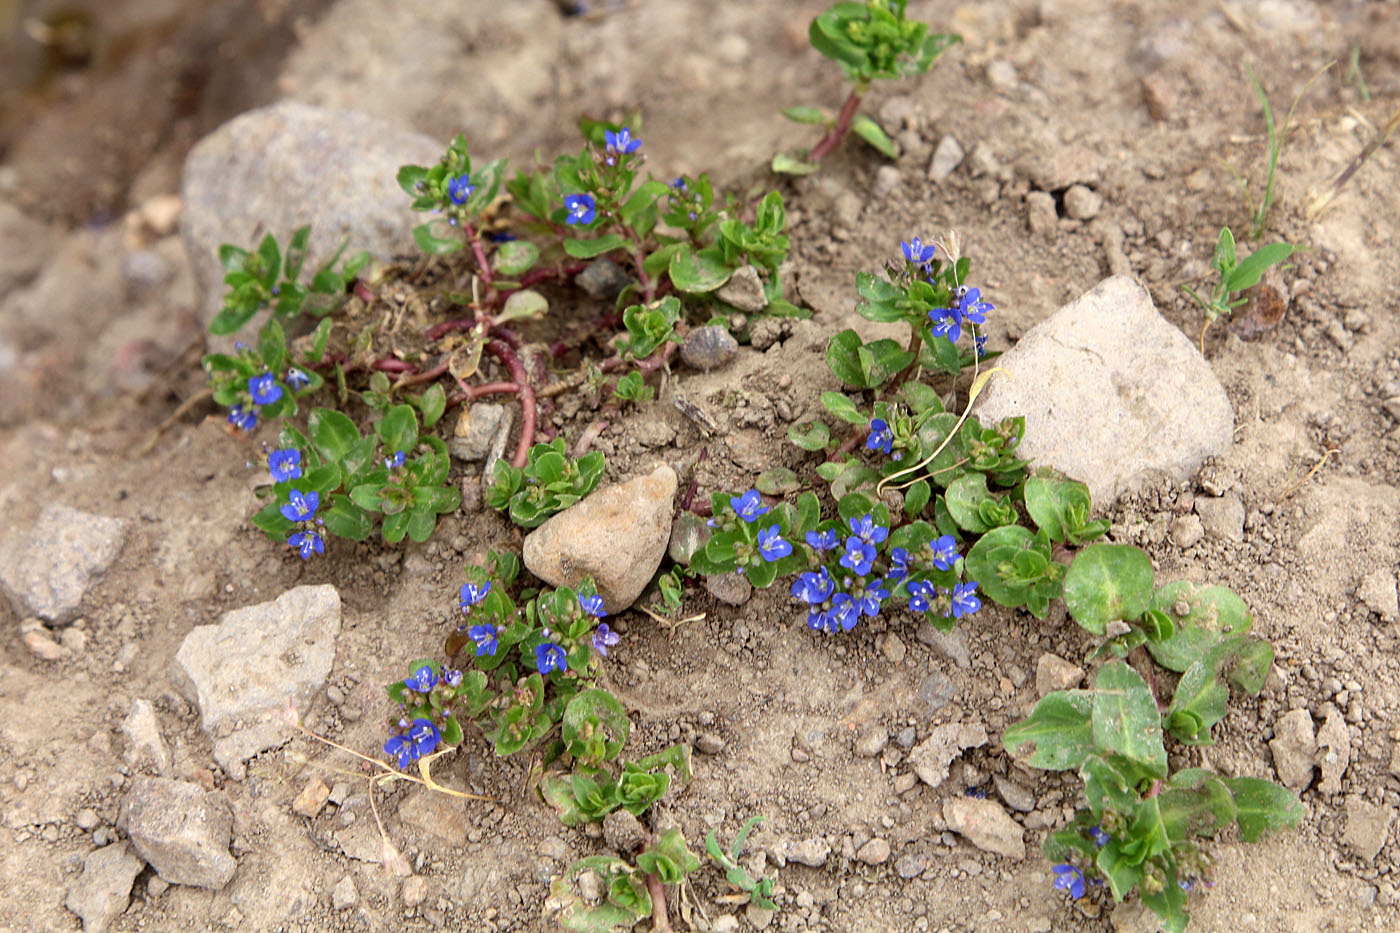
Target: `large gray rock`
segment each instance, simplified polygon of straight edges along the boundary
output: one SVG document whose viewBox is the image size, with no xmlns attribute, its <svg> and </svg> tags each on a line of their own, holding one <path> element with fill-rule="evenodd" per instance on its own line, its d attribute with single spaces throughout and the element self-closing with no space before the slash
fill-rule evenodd
<svg viewBox="0 0 1400 933">
<path fill-rule="evenodd" d="M 669 465 L 659 465 L 648 475 L 596 491 L 533 530 L 523 541 L 523 561 L 530 571 L 553 586 L 575 585 L 588 575 L 594 579 L 608 614 L 620 612 L 635 601 L 655 572 L 666 551 L 671 529 L 672 505 L 677 486 L 676 474 Z"/>
<path fill-rule="evenodd" d="M 200 708 L 203 729 L 214 739 L 214 758 L 235 779 L 243 778 L 243 760 L 286 741 L 291 733 L 283 715 L 289 699 L 302 707 L 323 684 L 332 666 L 341 619 L 341 601 L 333 585 L 295 587 L 273 601 L 226 612 L 218 625 L 196 627 L 184 640 L 170 669 L 177 689 Z"/>
<path fill-rule="evenodd" d="M 219 890 L 230 881 L 236 869 L 236 861 L 228 850 L 232 829 L 232 811 L 224 794 L 207 792 L 196 784 L 168 779 L 145 777 L 136 781 L 122 802 L 122 820 L 136 850 L 166 882 Z"/>
<path fill-rule="evenodd" d="M 0 548 L 0 581 L 20 617 L 35 615 L 54 623 L 67 622 L 76 616 L 83 597 L 117 557 L 125 539 L 126 523 L 119 519 L 94 515 L 60 504 L 45 506 L 31 532 L 9 536 Z"/>
<path fill-rule="evenodd" d="M 92 851 L 84 858 L 82 874 L 68 891 L 64 906 L 82 919 L 84 933 L 103 933 L 113 921 L 128 908 L 132 884 L 144 867 L 143 861 L 132 853 L 129 844 L 124 841 Z"/>
<path fill-rule="evenodd" d="M 1223 388 L 1188 338 L 1158 314 L 1147 292 L 1130 277 L 1114 275 L 1033 328 L 995 364 L 1010 374 L 993 376 L 973 411 L 984 425 L 1015 414 L 1026 416 L 1026 432 L 1020 453 L 1087 483 L 1097 512 L 1106 509 L 1136 476 L 1157 469 L 1181 480 L 1191 475 L 1205 459 L 1228 448 L 1233 433 L 1233 412 Z"/>
<path fill-rule="evenodd" d="M 269 231 L 284 245 L 292 230 L 308 222 L 312 227 L 304 275 L 315 269 L 348 239 L 347 255 L 361 249 L 385 259 L 413 248 L 411 229 L 424 219 L 409 210 L 409 199 L 395 181 L 401 164 L 435 165 L 445 147 L 425 135 L 410 133 L 357 111 L 324 109 L 290 101 L 247 112 L 218 128 L 191 149 L 183 169 L 181 233 L 201 290 L 203 319 L 207 325 L 223 302 L 222 270 L 216 252 L 224 242 L 249 247 Z"/>
</svg>

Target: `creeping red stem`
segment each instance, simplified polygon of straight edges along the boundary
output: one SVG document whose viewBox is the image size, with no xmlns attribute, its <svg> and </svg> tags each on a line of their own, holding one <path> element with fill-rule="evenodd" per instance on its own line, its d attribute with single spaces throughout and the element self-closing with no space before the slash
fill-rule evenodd
<svg viewBox="0 0 1400 933">
<path fill-rule="evenodd" d="M 834 151 L 848 131 L 861 101 L 861 94 L 853 89 L 843 104 L 835 124 L 807 156 L 810 162 L 818 162 Z"/>
<path fill-rule="evenodd" d="M 535 392 L 523 365 L 514 350 L 502 340 L 492 339 L 486 343 L 486 350 L 499 359 L 506 367 L 518 388 L 522 406 L 522 428 L 519 443 L 511 464 L 518 468 L 523 468 L 527 461 L 527 455 L 534 438 L 536 423 L 536 401 Z"/>
</svg>

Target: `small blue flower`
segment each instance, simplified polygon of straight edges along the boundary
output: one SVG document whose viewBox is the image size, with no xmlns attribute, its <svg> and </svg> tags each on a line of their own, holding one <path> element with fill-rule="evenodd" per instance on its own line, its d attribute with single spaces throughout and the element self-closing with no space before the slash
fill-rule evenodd
<svg viewBox="0 0 1400 933">
<path fill-rule="evenodd" d="M 608 151 L 617 154 L 626 154 L 634 152 L 641 146 L 641 140 L 632 137 L 629 128 L 624 127 L 617 131 L 605 130 L 606 147 Z"/>
<path fill-rule="evenodd" d="M 468 637 L 477 647 L 476 656 L 488 655 L 494 656 L 496 652 L 498 643 L 498 634 L 494 625 L 488 623 L 472 626 L 468 631 Z"/>
<path fill-rule="evenodd" d="M 1189 892 L 1194 882 L 1193 878 L 1186 877 L 1178 878 L 1177 884 L 1183 892 Z"/>
<path fill-rule="evenodd" d="M 463 205 L 476 189 L 475 185 L 470 184 L 470 177 L 468 173 L 463 175 L 451 178 L 448 183 L 447 189 L 449 197 L 454 205 Z"/>
<path fill-rule="evenodd" d="M 607 657 L 607 648 L 616 645 L 620 642 L 620 635 L 612 631 L 607 623 L 599 625 L 592 638 L 592 646 L 603 656 Z"/>
<path fill-rule="evenodd" d="M 669 187 L 678 192 L 684 193 L 687 188 L 687 183 L 684 176 L 679 176 L 669 183 Z"/>
<path fill-rule="evenodd" d="M 919 237 L 914 237 L 909 241 L 901 241 L 901 248 L 907 261 L 920 265 L 926 265 L 934 258 L 937 248 L 936 244 L 925 246 Z"/>
<path fill-rule="evenodd" d="M 405 460 L 405 455 L 403 451 L 397 451 L 393 456 L 384 460 L 384 464 L 387 469 L 392 469 L 403 466 Z"/>
<path fill-rule="evenodd" d="M 858 621 L 860 616 L 859 609 L 856 602 L 848 593 L 838 593 L 833 597 L 832 606 L 827 615 L 827 630 L 833 634 L 838 627 L 844 631 L 850 631 Z"/>
<path fill-rule="evenodd" d="M 890 566 L 887 576 L 887 580 L 890 585 L 896 585 L 909 574 L 909 556 L 906 549 L 897 547 L 892 549 L 890 553 Z"/>
<path fill-rule="evenodd" d="M 760 531 L 756 537 L 761 558 L 771 563 L 792 554 L 792 544 L 781 536 L 779 526 L 775 524 Z"/>
<path fill-rule="evenodd" d="M 762 505 L 760 493 L 756 489 L 752 489 L 739 496 L 730 498 L 730 504 L 738 516 L 746 522 L 752 523 L 770 510 L 767 506 Z"/>
<path fill-rule="evenodd" d="M 951 614 L 954 619 L 960 618 L 964 615 L 977 612 L 981 607 L 981 602 L 974 594 L 978 584 L 975 580 L 964 584 L 956 584 L 951 591 Z"/>
<path fill-rule="evenodd" d="M 956 313 L 965 321 L 977 324 L 985 324 L 985 313 L 994 310 L 994 306 L 987 302 L 981 301 L 981 293 L 979 288 L 969 288 L 965 286 L 960 286 L 956 293 L 958 304 Z"/>
<path fill-rule="evenodd" d="M 412 675 L 404 680 L 405 687 L 416 692 L 426 694 L 436 685 L 438 678 L 431 666 L 425 664 L 414 671 Z"/>
<path fill-rule="evenodd" d="M 535 650 L 537 668 L 540 674 L 546 674 L 556 670 L 563 672 L 567 671 L 567 658 L 564 649 L 558 645 L 546 641 L 537 646 Z"/>
<path fill-rule="evenodd" d="M 491 580 L 479 586 L 470 582 L 464 583 L 459 593 L 460 605 L 464 611 L 470 607 L 483 601 L 491 589 Z"/>
<path fill-rule="evenodd" d="M 799 574 L 798 578 L 793 582 L 791 589 L 792 596 L 813 606 L 821 604 L 831 597 L 835 587 L 835 583 L 826 567 L 822 567 L 816 572 L 810 571 Z"/>
<path fill-rule="evenodd" d="M 878 615 L 883 600 L 889 597 L 889 591 L 883 588 L 882 583 L 876 582 L 867 587 L 857 601 L 860 612 L 868 617 L 874 617 Z"/>
<path fill-rule="evenodd" d="M 578 600 L 580 607 L 584 613 L 601 619 L 605 614 L 603 598 L 599 595 L 586 596 L 579 593 Z"/>
<path fill-rule="evenodd" d="M 883 419 L 875 418 L 870 423 L 870 429 L 866 444 L 866 449 L 879 450 L 888 455 L 891 451 L 892 443 L 892 431 L 888 423 Z"/>
<path fill-rule="evenodd" d="M 302 454 L 299 449 L 291 448 L 289 449 L 277 449 L 270 452 L 268 459 L 270 473 L 274 482 L 281 482 L 292 479 L 301 478 L 303 474 L 300 463 Z"/>
<path fill-rule="evenodd" d="M 310 385 L 311 380 L 308 374 L 297 368 L 293 367 L 288 370 L 285 381 L 293 391 L 300 391 Z"/>
<path fill-rule="evenodd" d="M 1055 889 L 1065 891 L 1074 899 L 1078 899 L 1082 897 L 1085 891 L 1085 883 L 1083 873 L 1077 868 L 1068 864 L 1058 864 L 1053 867 L 1053 871 L 1056 877 L 1053 885 Z"/>
<path fill-rule="evenodd" d="M 583 194 L 572 194 L 564 196 L 564 205 L 567 211 L 566 222 L 572 225 L 589 225 L 597 218 L 596 203 L 593 195 L 585 193 Z"/>
<path fill-rule="evenodd" d="M 846 549 L 839 561 L 840 565 L 849 569 L 860 576 L 869 573 L 876 554 L 875 548 L 858 537 L 852 536 L 847 538 L 845 546 Z"/>
<path fill-rule="evenodd" d="M 959 558 L 956 539 L 951 535 L 945 535 L 929 543 L 933 554 L 932 563 L 939 570 L 949 570 Z"/>
<path fill-rule="evenodd" d="M 256 413 L 250 411 L 246 411 L 240 406 L 233 406 L 230 411 L 228 418 L 229 423 L 244 431 L 251 431 L 257 426 L 258 420 Z"/>
<path fill-rule="evenodd" d="M 981 360 L 987 356 L 986 350 L 987 335 L 983 334 L 974 335 L 974 348 L 977 360 Z"/>
<path fill-rule="evenodd" d="M 809 610 L 807 621 L 808 628 L 815 631 L 823 630 L 826 628 L 829 611 L 814 607 Z"/>
<path fill-rule="evenodd" d="M 823 552 L 839 547 L 840 539 L 838 532 L 834 529 L 828 529 L 824 532 L 810 531 L 805 534 L 806 543 L 816 551 Z"/>
<path fill-rule="evenodd" d="M 300 557 L 304 560 L 308 559 L 314 554 L 324 553 L 324 543 L 320 535 L 313 530 L 295 532 L 288 538 L 288 544 L 297 549 Z"/>
<path fill-rule="evenodd" d="M 456 669 L 444 669 L 442 677 L 443 683 L 450 687 L 456 688 L 461 684 L 463 677 L 463 671 Z"/>
<path fill-rule="evenodd" d="M 872 515 L 865 515 L 858 519 L 853 517 L 847 521 L 852 533 L 868 544 L 877 545 L 885 541 L 888 536 L 888 527 L 875 525 Z"/>
<path fill-rule="evenodd" d="M 518 236 L 508 231 L 492 231 L 487 233 L 487 238 L 494 243 L 499 243 L 512 242 L 518 240 Z"/>
<path fill-rule="evenodd" d="M 283 390 L 272 373 L 266 372 L 259 375 L 250 377 L 248 381 L 248 390 L 252 397 L 253 402 L 259 405 L 266 405 L 274 403 L 282 397 Z"/>
<path fill-rule="evenodd" d="M 406 769 L 410 763 L 432 752 L 437 746 L 441 738 L 439 731 L 432 722 L 424 718 L 418 718 L 413 721 L 406 734 L 391 737 L 384 745 L 384 750 L 387 754 L 397 757 L 400 769 Z"/>
<path fill-rule="evenodd" d="M 1092 827 L 1088 830 L 1088 834 L 1095 844 L 1100 848 L 1104 846 L 1113 838 L 1098 825 Z"/>
<path fill-rule="evenodd" d="M 934 594 L 933 588 L 926 581 L 912 581 L 906 586 L 910 596 L 908 607 L 909 611 L 917 613 L 927 613 L 931 607 L 931 600 Z"/>
<path fill-rule="evenodd" d="M 319 494 L 314 491 L 303 493 L 299 490 L 293 488 L 289 493 L 289 502 L 280 507 L 280 512 L 288 521 L 297 522 L 311 520 L 319 505 Z"/>
<path fill-rule="evenodd" d="M 954 309 L 935 309 L 929 312 L 930 319 L 933 323 L 931 330 L 934 336 L 947 337 L 951 342 L 956 343 L 960 339 L 962 322 Z"/>
</svg>

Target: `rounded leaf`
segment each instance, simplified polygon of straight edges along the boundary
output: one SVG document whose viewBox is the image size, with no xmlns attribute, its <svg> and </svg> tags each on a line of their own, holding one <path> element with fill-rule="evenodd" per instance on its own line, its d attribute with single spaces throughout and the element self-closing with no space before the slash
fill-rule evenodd
<svg viewBox="0 0 1400 933">
<path fill-rule="evenodd" d="M 1152 594 L 1153 572 L 1150 559 L 1141 549 L 1128 545 L 1093 544 L 1084 548 L 1071 564 L 1064 581 L 1064 598 L 1069 612 L 1082 627 L 1096 635 L 1103 635 L 1109 622 L 1119 620 L 1132 622 L 1138 619 L 1147 608 Z"/>
</svg>

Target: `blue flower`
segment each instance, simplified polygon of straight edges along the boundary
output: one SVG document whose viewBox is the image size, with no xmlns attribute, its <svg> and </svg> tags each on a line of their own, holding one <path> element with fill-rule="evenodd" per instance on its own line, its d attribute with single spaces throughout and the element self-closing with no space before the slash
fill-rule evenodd
<svg viewBox="0 0 1400 933">
<path fill-rule="evenodd" d="M 849 569 L 860 576 L 869 573 L 876 554 L 875 548 L 858 537 L 852 536 L 847 538 L 844 552 L 839 561 L 840 565 Z"/>
<path fill-rule="evenodd" d="M 823 603 L 831 597 L 835 587 L 835 583 L 826 567 L 822 567 L 816 572 L 809 571 L 801 573 L 793 583 L 791 588 L 792 596 L 813 606 Z"/>
<path fill-rule="evenodd" d="M 606 147 L 608 151 L 618 154 L 626 154 L 634 152 L 641 146 L 641 140 L 632 137 L 629 128 L 624 127 L 617 131 L 605 130 Z"/>
<path fill-rule="evenodd" d="M 464 583 L 459 593 L 460 605 L 464 611 L 470 607 L 483 601 L 490 590 L 492 585 L 490 580 L 479 586 L 470 582 Z"/>
<path fill-rule="evenodd" d="M 987 335 L 983 334 L 974 335 L 974 348 L 977 360 L 980 360 L 986 357 L 986 349 Z"/>
<path fill-rule="evenodd" d="M 869 617 L 876 617 L 880 610 L 882 601 L 890 596 L 890 592 L 877 582 L 865 588 L 861 596 L 856 600 L 860 612 Z"/>
<path fill-rule="evenodd" d="M 384 460 L 385 468 L 392 469 L 403 466 L 405 459 L 405 454 L 402 450 L 396 452 L 393 456 Z"/>
<path fill-rule="evenodd" d="M 910 597 L 908 605 L 909 611 L 919 613 L 928 612 L 931 607 L 931 600 L 934 594 L 933 586 L 924 581 L 912 581 L 906 586 Z"/>
<path fill-rule="evenodd" d="M 760 531 L 756 537 L 761 558 L 771 563 L 792 554 L 792 545 L 781 536 L 779 526 L 775 524 Z"/>
<path fill-rule="evenodd" d="M 584 613 L 601 619 L 605 614 L 603 598 L 599 595 L 586 596 L 579 593 L 578 600 L 580 607 Z"/>
<path fill-rule="evenodd" d="M 1088 834 L 1097 846 L 1101 848 L 1111 841 L 1112 837 L 1099 826 L 1095 825 L 1088 830 Z"/>
<path fill-rule="evenodd" d="M 906 548 L 892 548 L 890 555 L 890 566 L 887 576 L 888 583 L 895 586 L 909 574 L 909 556 Z"/>
<path fill-rule="evenodd" d="M 294 391 L 299 391 L 309 386 L 311 382 L 309 375 L 299 369 L 294 367 L 288 369 L 285 380 L 289 387 Z"/>
<path fill-rule="evenodd" d="M 432 752 L 440 742 L 441 736 L 436 726 L 429 719 L 419 718 L 413 721 L 406 734 L 391 737 L 384 745 L 384 750 L 387 754 L 397 757 L 400 769 L 406 769 L 410 763 Z"/>
<path fill-rule="evenodd" d="M 616 645 L 620 642 L 620 635 L 612 631 L 607 623 L 602 623 L 592 636 L 592 646 L 603 656 L 607 657 L 607 648 Z"/>
<path fill-rule="evenodd" d="M 281 514 L 289 521 L 296 522 L 311 520 L 319 505 L 319 494 L 314 491 L 303 493 L 295 488 L 289 492 L 289 502 L 280 507 Z"/>
<path fill-rule="evenodd" d="M 956 293 L 958 304 L 956 312 L 959 317 L 968 322 L 979 324 L 985 324 L 985 313 L 994 310 L 994 306 L 987 302 L 981 301 L 981 293 L 979 288 L 969 288 L 965 286 L 960 286 Z"/>
<path fill-rule="evenodd" d="M 832 606 L 827 615 L 827 631 L 834 633 L 838 627 L 845 632 L 852 629 L 859 619 L 860 614 L 856 601 L 847 593 L 838 593 L 833 597 Z"/>
<path fill-rule="evenodd" d="M 281 482 L 302 477 L 303 473 L 300 463 L 302 455 L 300 449 L 277 449 L 270 452 L 268 459 L 270 473 L 274 482 Z"/>
<path fill-rule="evenodd" d="M 852 533 L 868 544 L 877 545 L 885 541 L 888 536 L 888 527 L 875 525 L 872 516 L 866 515 L 858 519 L 853 517 L 847 521 Z"/>
<path fill-rule="evenodd" d="M 823 552 L 834 549 L 840 545 L 840 538 L 838 532 L 834 529 L 828 529 L 824 532 L 810 531 L 805 534 L 806 543 L 816 551 Z"/>
<path fill-rule="evenodd" d="M 438 679 L 436 674 L 430 665 L 425 664 L 414 671 L 412 675 L 404 680 L 404 684 L 407 689 L 426 694 L 436 685 Z"/>
<path fill-rule="evenodd" d="M 564 196 L 564 205 L 567 211 L 566 222 L 572 225 L 589 225 L 596 219 L 596 201 L 592 194 L 572 194 Z"/>
<path fill-rule="evenodd" d="M 494 656 L 497 650 L 498 634 L 494 624 L 480 624 L 472 627 L 468 630 L 468 638 L 477 645 L 476 656 L 488 655 Z"/>
<path fill-rule="evenodd" d="M 886 454 L 891 453 L 892 441 L 892 432 L 887 422 L 883 419 L 875 418 L 870 423 L 870 428 L 866 443 L 866 449 L 879 450 Z"/>
<path fill-rule="evenodd" d="M 1081 898 L 1085 891 L 1085 883 L 1083 873 L 1077 868 L 1068 864 L 1057 864 L 1052 868 L 1055 875 L 1054 888 L 1060 890 L 1068 892 L 1072 898 L 1077 899 Z"/>
<path fill-rule="evenodd" d="M 288 544 L 297 549 L 300 557 L 304 560 L 308 559 L 314 554 L 324 553 L 324 543 L 320 535 L 314 530 L 298 531 L 288 538 Z"/>
<path fill-rule="evenodd" d="M 468 173 L 463 175 L 450 178 L 447 186 L 448 196 L 454 205 L 463 205 L 476 189 L 475 185 L 470 184 L 470 177 Z"/>
<path fill-rule="evenodd" d="M 967 583 L 956 584 L 951 591 L 951 616 L 956 619 L 964 615 L 977 612 L 981 607 L 981 602 L 974 594 L 978 584 L 975 580 Z"/>
<path fill-rule="evenodd" d="M 556 670 L 563 672 L 567 671 L 567 658 L 564 649 L 558 645 L 546 641 L 535 648 L 537 670 L 542 674 L 547 674 Z"/>
<path fill-rule="evenodd" d="M 669 187 L 678 192 L 684 193 L 687 187 L 687 183 L 684 176 L 679 176 L 669 183 Z"/>
<path fill-rule="evenodd" d="M 946 337 L 955 344 L 960 339 L 962 322 L 955 309 L 935 309 L 929 312 L 930 319 L 933 323 L 931 330 L 934 336 Z"/>
<path fill-rule="evenodd" d="M 828 611 L 814 607 L 809 610 L 807 621 L 809 629 L 816 631 L 825 629 L 828 621 Z"/>
<path fill-rule="evenodd" d="M 939 570 L 949 570 L 959 558 L 956 539 L 951 535 L 945 535 L 929 543 L 933 554 L 932 563 Z"/>
<path fill-rule="evenodd" d="M 463 677 L 463 671 L 456 669 L 445 669 L 442 676 L 442 680 L 445 685 L 455 688 L 461 684 Z"/>
<path fill-rule="evenodd" d="M 740 496 L 730 498 L 730 504 L 738 516 L 746 522 L 752 523 L 770 510 L 767 506 L 762 505 L 760 493 L 756 489 L 752 489 Z"/>
<path fill-rule="evenodd" d="M 936 244 L 925 246 L 919 237 L 914 237 L 909 241 L 901 241 L 901 248 L 905 257 L 909 262 L 921 265 L 927 264 L 934 258 L 937 248 Z"/>
<path fill-rule="evenodd" d="M 257 426 L 258 420 L 256 413 L 249 411 L 245 412 L 242 406 L 233 406 L 230 411 L 228 418 L 229 423 L 244 431 L 251 431 Z"/>
<path fill-rule="evenodd" d="M 275 402 L 283 396 L 283 390 L 272 373 L 265 372 L 259 375 L 250 377 L 248 381 L 248 390 L 252 397 L 253 402 L 259 405 L 267 405 Z"/>
</svg>

